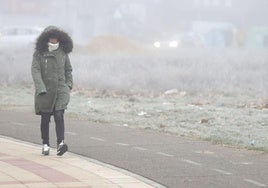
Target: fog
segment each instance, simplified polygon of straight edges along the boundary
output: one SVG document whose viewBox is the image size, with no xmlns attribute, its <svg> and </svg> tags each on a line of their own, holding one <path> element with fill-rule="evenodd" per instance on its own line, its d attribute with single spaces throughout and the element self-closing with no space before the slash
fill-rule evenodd
<svg viewBox="0 0 268 188">
<path fill-rule="evenodd" d="M 9 38 L 5 40 L 4 29 L 17 27 L 38 28 L 43 29 L 49 25 L 56 25 L 69 33 L 74 42 L 74 49 L 70 56 L 72 62 L 75 87 L 84 87 L 96 89 L 103 89 L 133 91 L 144 91 L 163 92 L 174 88 L 179 91 L 200 92 L 218 92 L 243 93 L 247 92 L 267 96 L 268 82 L 267 72 L 268 68 L 268 11 L 268 0 L 262 0 L 128 0 L 39 0 L 0 0 L 0 84 L 32 84 L 30 69 L 34 44 L 34 39 L 29 45 L 29 39 L 25 36 L 19 39 Z"/>
</svg>

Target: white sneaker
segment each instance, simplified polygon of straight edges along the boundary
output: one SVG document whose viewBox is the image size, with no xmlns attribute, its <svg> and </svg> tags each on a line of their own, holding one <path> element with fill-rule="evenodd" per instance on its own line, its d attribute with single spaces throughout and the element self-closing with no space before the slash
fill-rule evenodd
<svg viewBox="0 0 268 188">
<path fill-rule="evenodd" d="M 50 151 L 50 147 L 46 144 L 44 144 L 42 150 L 42 154 L 45 155 L 49 155 Z"/>
</svg>

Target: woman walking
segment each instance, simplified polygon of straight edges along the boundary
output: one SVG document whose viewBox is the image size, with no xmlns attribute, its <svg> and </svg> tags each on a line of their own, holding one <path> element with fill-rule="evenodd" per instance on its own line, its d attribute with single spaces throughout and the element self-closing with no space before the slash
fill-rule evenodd
<svg viewBox="0 0 268 188">
<path fill-rule="evenodd" d="M 41 115 L 41 136 L 43 145 L 42 150 L 42 155 L 49 155 L 50 148 L 49 137 L 49 125 L 51 116 L 54 116 L 54 120 L 56 125 L 57 147 L 57 155 L 61 156 L 68 150 L 68 146 L 64 142 L 64 110 L 66 109 L 70 99 L 70 91 L 73 87 L 72 68 L 68 54 L 72 51 L 73 45 L 72 39 L 70 37 L 67 33 L 54 26 L 49 26 L 43 31 L 37 39 L 35 50 L 33 55 L 32 68 L 31 66 L 32 75 L 35 87 L 35 112 L 37 115 Z"/>
</svg>

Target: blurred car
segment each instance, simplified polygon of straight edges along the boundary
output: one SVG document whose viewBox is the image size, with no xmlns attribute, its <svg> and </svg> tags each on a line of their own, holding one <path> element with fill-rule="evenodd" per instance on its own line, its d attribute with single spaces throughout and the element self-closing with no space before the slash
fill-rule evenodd
<svg viewBox="0 0 268 188">
<path fill-rule="evenodd" d="M 43 28 L 39 27 L 29 27 L 17 26 L 13 26 L 11 27 L 6 27 L 0 28 L 0 46 L 10 46 L 17 45 L 15 46 L 22 45 L 29 45 L 34 44 L 36 40 L 39 35 L 43 30 Z"/>
<path fill-rule="evenodd" d="M 168 36 L 169 40 L 157 40 L 153 42 L 153 46 L 156 48 L 163 49 L 169 49 L 183 47 L 203 47 L 204 45 L 204 41 L 203 36 L 200 35 L 192 32 L 184 32 L 186 33 L 181 33 L 171 37 Z M 161 38 L 163 38 L 162 36 Z"/>
<path fill-rule="evenodd" d="M 174 40 L 164 41 L 156 40 L 158 41 L 154 41 L 153 46 L 156 48 L 177 48 L 180 42 L 179 40 Z"/>
</svg>

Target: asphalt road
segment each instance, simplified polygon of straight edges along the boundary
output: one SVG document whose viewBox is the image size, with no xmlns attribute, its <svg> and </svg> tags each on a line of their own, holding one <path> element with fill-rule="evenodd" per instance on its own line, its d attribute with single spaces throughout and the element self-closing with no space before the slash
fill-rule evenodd
<svg viewBox="0 0 268 188">
<path fill-rule="evenodd" d="M 66 119 L 66 136 L 65 140 L 68 145 L 71 152 L 95 159 L 132 172 L 138 174 L 161 184 L 167 187 L 175 188 L 249 188 L 268 187 L 268 155 L 261 152 L 244 150 L 216 145 L 203 141 L 169 135 L 148 130 L 142 130 L 125 127 L 91 123 L 92 122 L 70 119 Z M 0 135 L 4 135 L 31 142 L 41 144 L 40 138 L 39 117 L 30 112 L 15 112 L 2 110 L 0 113 Z M 55 128 L 53 118 L 51 118 L 51 143 L 55 148 Z"/>
</svg>

